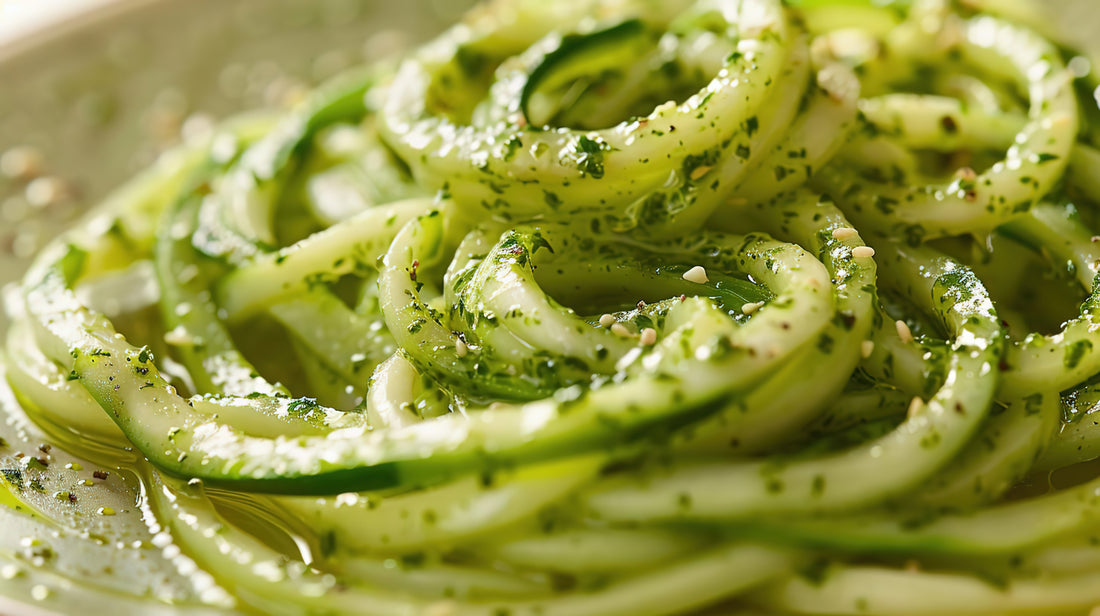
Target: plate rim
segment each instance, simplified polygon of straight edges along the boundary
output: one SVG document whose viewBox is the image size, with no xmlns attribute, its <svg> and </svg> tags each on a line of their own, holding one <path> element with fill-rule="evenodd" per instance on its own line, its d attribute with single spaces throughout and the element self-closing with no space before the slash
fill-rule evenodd
<svg viewBox="0 0 1100 616">
<path fill-rule="evenodd" d="M 0 65 L 15 61 L 22 56 L 33 53 L 65 39 L 80 35 L 83 31 L 94 31 L 102 28 L 103 23 L 115 20 L 126 14 L 142 10 L 153 5 L 166 4 L 175 0 L 84 0 L 86 1 L 61 4 L 48 16 L 30 19 L 24 25 L 7 32 L 0 32 Z"/>
</svg>

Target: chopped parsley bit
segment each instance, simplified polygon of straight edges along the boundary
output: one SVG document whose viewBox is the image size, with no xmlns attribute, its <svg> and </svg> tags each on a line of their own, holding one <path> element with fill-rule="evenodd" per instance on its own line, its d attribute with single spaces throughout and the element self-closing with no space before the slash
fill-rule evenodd
<svg viewBox="0 0 1100 616">
<path fill-rule="evenodd" d="M 590 176 L 595 179 L 601 179 L 604 175 L 604 153 L 611 149 L 599 136 L 594 139 L 586 136 L 580 136 L 575 145 L 576 159 L 578 168 L 583 176 Z"/>
</svg>

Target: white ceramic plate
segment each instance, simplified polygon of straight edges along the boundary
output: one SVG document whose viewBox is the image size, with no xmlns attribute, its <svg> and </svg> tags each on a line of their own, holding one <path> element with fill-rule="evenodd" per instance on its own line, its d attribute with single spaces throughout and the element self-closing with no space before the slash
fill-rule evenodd
<svg viewBox="0 0 1100 616">
<path fill-rule="evenodd" d="M 62 18 L 30 30 L 0 29 L 0 154 L 23 145 L 41 154 L 44 179 L 32 185 L 0 176 L 0 286 L 17 279 L 39 247 L 107 191 L 147 163 L 179 134 L 182 124 L 190 131 L 236 110 L 275 104 L 347 65 L 391 52 L 427 37 L 455 18 L 472 0 L 404 0 L 396 3 L 377 0 L 88 0 L 63 11 Z M 1100 13 L 1098 0 L 1045 0 L 1051 16 L 1100 58 Z M 0 597 L 0 614 L 38 615 L 45 612 Z M 0 310 L 0 339 L 7 328 Z"/>
</svg>

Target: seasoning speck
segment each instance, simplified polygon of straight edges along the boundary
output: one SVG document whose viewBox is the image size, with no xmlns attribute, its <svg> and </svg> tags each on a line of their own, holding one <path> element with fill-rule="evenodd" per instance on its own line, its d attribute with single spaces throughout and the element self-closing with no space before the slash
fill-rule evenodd
<svg viewBox="0 0 1100 616">
<path fill-rule="evenodd" d="M 707 166 L 701 166 L 695 168 L 690 174 L 690 178 L 692 181 L 696 181 L 700 179 L 708 173 L 713 167 Z"/>
<path fill-rule="evenodd" d="M 896 330 L 899 337 L 904 343 L 912 342 L 914 338 L 910 328 L 903 320 L 897 320 L 895 323 Z"/>
<path fill-rule="evenodd" d="M 70 193 L 67 183 L 59 178 L 53 177 L 39 177 L 27 184 L 25 191 L 25 199 L 32 206 L 41 208 L 54 205 L 66 199 Z"/>
<path fill-rule="evenodd" d="M 741 309 L 742 313 L 746 315 L 750 315 L 754 313 L 764 306 L 765 302 L 753 302 L 742 304 Z"/>
<path fill-rule="evenodd" d="M 864 358 L 868 358 L 873 352 L 875 346 L 873 341 L 869 340 L 864 340 L 861 344 L 861 356 Z"/>
<path fill-rule="evenodd" d="M 5 151 L 0 157 L 0 174 L 11 179 L 27 181 L 37 176 L 42 172 L 44 161 L 42 154 L 36 149 L 29 146 L 18 146 Z"/>
<path fill-rule="evenodd" d="M 921 410 L 924 406 L 924 401 L 919 397 L 914 397 L 911 401 L 907 410 L 907 418 L 912 418 L 916 416 Z"/>
</svg>

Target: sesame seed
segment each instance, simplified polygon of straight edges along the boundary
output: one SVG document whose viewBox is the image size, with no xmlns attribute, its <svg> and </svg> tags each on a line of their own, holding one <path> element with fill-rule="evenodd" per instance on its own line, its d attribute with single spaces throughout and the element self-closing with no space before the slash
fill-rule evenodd
<svg viewBox="0 0 1100 616">
<path fill-rule="evenodd" d="M 832 237 L 839 240 L 844 240 L 853 238 L 858 235 L 858 231 L 851 227 L 840 227 L 832 230 Z"/>
<path fill-rule="evenodd" d="M 875 346 L 873 341 L 869 340 L 864 340 L 861 344 L 861 356 L 864 358 L 868 358 L 873 352 Z"/>
<path fill-rule="evenodd" d="M 611 326 L 611 332 L 618 336 L 626 338 L 627 337 L 631 337 L 633 334 L 624 326 L 620 323 L 616 323 Z"/>
<path fill-rule="evenodd" d="M 914 338 L 910 328 L 903 320 L 897 320 L 895 323 L 896 330 L 899 337 L 904 343 L 912 342 Z"/>
<path fill-rule="evenodd" d="M 468 346 L 461 337 L 456 338 L 455 345 L 456 354 L 460 357 L 465 357 L 468 353 Z"/>
<path fill-rule="evenodd" d="M 239 144 L 237 140 L 233 135 L 227 133 L 223 133 L 216 136 L 213 140 L 210 147 L 210 153 L 213 160 L 219 163 L 227 163 L 239 152 Z"/>
<path fill-rule="evenodd" d="M 40 177 L 31 181 L 26 187 L 24 192 L 27 202 L 31 205 L 37 207 L 46 207 L 54 205 L 67 197 L 69 193 L 68 185 L 62 180 L 54 177 Z"/>
<path fill-rule="evenodd" d="M 186 346 L 193 345 L 195 340 L 182 325 L 178 325 L 173 329 L 165 333 L 163 337 L 166 344 L 173 346 Z"/>
<path fill-rule="evenodd" d="M 956 172 L 956 177 L 964 181 L 973 181 L 977 179 L 977 174 L 972 168 L 968 167 L 961 167 Z"/>
<path fill-rule="evenodd" d="M 677 108 L 677 102 L 673 100 L 668 100 L 655 108 L 653 115 L 662 116 L 667 113 L 671 112 Z"/>
<path fill-rule="evenodd" d="M 860 246 L 852 249 L 851 253 L 853 257 L 858 258 L 867 258 L 872 257 L 876 254 L 873 248 L 865 246 Z"/>
<path fill-rule="evenodd" d="M 765 302 L 753 302 L 742 304 L 741 309 L 742 313 L 746 315 L 750 315 L 754 313 L 758 310 L 765 305 Z"/>
<path fill-rule="evenodd" d="M 859 82 L 848 68 L 841 68 L 840 63 L 830 63 L 816 73 L 816 80 L 820 87 L 828 94 L 830 99 L 837 103 L 843 103 L 847 101 L 853 101 L 859 97 Z"/>
<path fill-rule="evenodd" d="M 649 346 L 655 344 L 657 339 L 657 333 L 655 329 L 651 328 L 644 328 L 641 333 L 640 337 L 640 341 L 642 345 Z"/>
<path fill-rule="evenodd" d="M 609 314 L 603 314 L 599 319 L 599 324 L 604 328 L 610 327 L 616 323 L 615 317 Z"/>
<path fill-rule="evenodd" d="M 37 150 L 28 146 L 18 146 L 5 151 L 0 157 L 0 173 L 11 179 L 30 180 L 40 174 L 44 163 L 42 154 Z"/>
<path fill-rule="evenodd" d="M 702 284 L 708 282 L 709 278 L 707 276 L 706 270 L 701 266 L 694 266 L 683 274 L 683 279 L 693 283 Z"/>
<path fill-rule="evenodd" d="M 699 166 L 694 169 L 690 174 L 690 179 L 694 181 L 698 180 L 707 174 L 712 168 L 711 166 Z"/>
<path fill-rule="evenodd" d="M 180 131 L 181 137 L 186 144 L 198 144 L 212 136 L 216 127 L 214 118 L 208 114 L 200 113 L 193 113 L 183 121 Z"/>
<path fill-rule="evenodd" d="M 919 397 L 914 397 L 911 401 L 907 410 L 907 418 L 913 418 L 921 411 L 924 406 L 923 400 Z"/>
<path fill-rule="evenodd" d="M 451 616 L 456 613 L 457 609 L 456 605 L 454 601 L 441 601 L 431 605 L 430 604 L 424 612 L 425 616 Z"/>
</svg>

